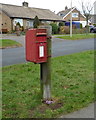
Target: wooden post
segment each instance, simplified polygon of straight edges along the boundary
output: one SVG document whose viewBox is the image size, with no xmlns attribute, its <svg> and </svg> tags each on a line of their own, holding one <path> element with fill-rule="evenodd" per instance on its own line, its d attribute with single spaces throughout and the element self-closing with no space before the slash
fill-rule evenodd
<svg viewBox="0 0 96 120">
<path fill-rule="evenodd" d="M 39 28 L 41 28 L 45 29 L 43 28 L 47 29 L 47 50 L 48 58 L 46 63 L 41 63 L 40 66 L 40 76 L 41 88 L 42 98 L 44 101 L 49 100 L 51 100 L 51 37 L 52 27 L 48 25 L 44 26 L 39 26 Z"/>
</svg>

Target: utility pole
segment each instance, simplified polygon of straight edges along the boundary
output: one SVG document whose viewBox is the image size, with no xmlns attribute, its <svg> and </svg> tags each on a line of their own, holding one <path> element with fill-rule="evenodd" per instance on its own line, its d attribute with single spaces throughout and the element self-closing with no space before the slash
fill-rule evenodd
<svg viewBox="0 0 96 120">
<path fill-rule="evenodd" d="M 72 0 L 71 1 L 71 8 L 70 21 L 70 37 L 72 37 Z"/>
</svg>

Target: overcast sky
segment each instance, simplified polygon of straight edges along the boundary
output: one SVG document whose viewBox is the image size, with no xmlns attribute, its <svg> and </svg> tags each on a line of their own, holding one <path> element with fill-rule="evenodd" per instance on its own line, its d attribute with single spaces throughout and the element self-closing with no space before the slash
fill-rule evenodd
<svg viewBox="0 0 96 120">
<path fill-rule="evenodd" d="M 17 5 L 21 6 L 23 4 L 21 3 L 25 1 L 29 3 L 29 7 L 33 7 L 40 8 L 49 9 L 54 12 L 54 10 L 56 14 L 57 13 L 60 11 L 64 10 L 66 5 L 67 6 L 68 6 L 69 9 L 71 5 L 71 0 L 0 0 L 0 3 L 10 4 Z M 86 3 L 90 2 L 88 3 L 93 4 L 96 0 L 72 0 L 72 4 L 73 8 L 75 5 L 81 12 L 82 8 L 80 3 L 82 2 L 80 1 L 83 1 L 86 6 Z"/>
</svg>

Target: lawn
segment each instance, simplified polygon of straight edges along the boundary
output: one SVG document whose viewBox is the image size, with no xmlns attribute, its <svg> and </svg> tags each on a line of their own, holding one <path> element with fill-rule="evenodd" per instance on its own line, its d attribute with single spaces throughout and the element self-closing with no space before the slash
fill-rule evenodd
<svg viewBox="0 0 96 120">
<path fill-rule="evenodd" d="M 20 47 L 23 46 L 19 43 L 15 41 L 8 39 L 0 39 L 0 48 L 5 48 L 16 47 Z"/>
<path fill-rule="evenodd" d="M 73 111 L 77 110 L 85 106 L 94 101 L 94 52 L 92 51 L 84 51 L 86 52 L 77 53 L 70 55 L 63 56 L 54 58 L 52 58 L 52 98 L 56 101 L 54 104 L 50 105 L 43 104 L 41 101 L 40 86 L 40 82 L 39 78 L 40 74 L 40 68 L 39 64 L 28 63 L 9 66 L 3 67 L 3 73 L 2 78 L 3 76 L 2 84 L 3 98 L 2 96 L 3 104 L 2 108 L 3 106 L 2 114 L 3 112 L 3 118 L 47 118 L 58 117 L 62 114 L 66 114 Z"/>
<path fill-rule="evenodd" d="M 95 35 L 93 34 L 73 34 L 71 38 L 70 35 L 61 36 L 57 36 L 57 38 L 59 38 L 69 40 L 75 40 L 86 39 L 95 38 Z"/>
</svg>

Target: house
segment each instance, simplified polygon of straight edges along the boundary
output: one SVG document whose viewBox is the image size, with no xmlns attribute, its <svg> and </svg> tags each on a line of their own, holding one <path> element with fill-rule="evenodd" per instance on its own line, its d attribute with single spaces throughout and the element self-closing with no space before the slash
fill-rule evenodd
<svg viewBox="0 0 96 120">
<path fill-rule="evenodd" d="M 70 21 L 71 11 L 72 13 L 72 21 L 74 22 L 78 22 L 82 23 L 83 27 L 87 26 L 86 25 L 86 17 L 82 14 L 80 12 L 76 7 L 74 7 L 71 9 L 72 8 L 68 9 L 68 7 L 65 7 L 65 10 L 61 11 L 58 13 L 56 14 L 62 17 L 64 21 L 69 22 Z"/>
<path fill-rule="evenodd" d="M 95 24 L 96 26 L 96 0 L 94 3 L 94 12 L 91 16 L 90 14 L 90 19 L 88 20 L 92 23 L 90 24 Z"/>
<path fill-rule="evenodd" d="M 19 22 L 22 27 L 23 25 L 24 29 L 29 29 L 27 28 L 33 27 L 33 23 L 35 16 L 39 16 L 38 17 L 41 22 L 58 22 L 63 21 L 62 17 L 61 17 L 57 15 L 53 12 L 48 9 L 35 8 L 29 7 L 27 2 L 23 2 L 22 5 L 22 6 L 11 5 L 7 4 L 0 4 L 0 19 L 1 17 L 0 24 L 0 30 L 7 31 L 5 30 L 10 31 L 15 30 L 16 23 Z"/>
<path fill-rule="evenodd" d="M 92 15 L 91 15 L 90 19 L 89 19 L 92 24 L 96 24 L 96 14 Z"/>
</svg>

